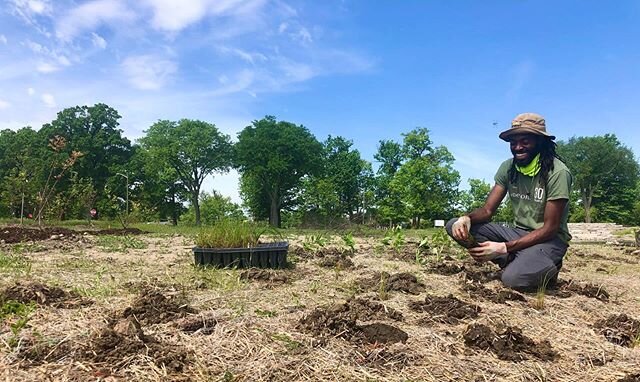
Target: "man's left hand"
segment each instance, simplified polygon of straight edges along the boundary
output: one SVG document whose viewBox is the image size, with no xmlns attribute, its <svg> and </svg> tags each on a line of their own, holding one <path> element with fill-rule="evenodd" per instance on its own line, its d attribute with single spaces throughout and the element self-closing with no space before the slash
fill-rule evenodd
<svg viewBox="0 0 640 382">
<path fill-rule="evenodd" d="M 480 262 L 484 262 L 489 261 L 501 255 L 508 254 L 506 244 L 505 242 L 498 242 L 486 241 L 481 243 L 476 247 L 470 248 L 468 252 L 476 261 Z"/>
</svg>

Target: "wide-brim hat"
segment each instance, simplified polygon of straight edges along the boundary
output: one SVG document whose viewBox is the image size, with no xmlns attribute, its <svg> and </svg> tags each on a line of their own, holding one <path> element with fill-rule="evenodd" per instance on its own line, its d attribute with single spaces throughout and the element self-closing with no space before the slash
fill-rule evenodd
<svg viewBox="0 0 640 382">
<path fill-rule="evenodd" d="M 507 142 L 511 136 L 519 134 L 531 134 L 545 136 L 552 140 L 553 140 L 557 137 L 549 134 L 546 130 L 546 124 L 545 120 L 541 115 L 534 113 L 522 113 L 514 118 L 511 124 L 511 128 L 500 133 L 499 138 Z"/>
</svg>

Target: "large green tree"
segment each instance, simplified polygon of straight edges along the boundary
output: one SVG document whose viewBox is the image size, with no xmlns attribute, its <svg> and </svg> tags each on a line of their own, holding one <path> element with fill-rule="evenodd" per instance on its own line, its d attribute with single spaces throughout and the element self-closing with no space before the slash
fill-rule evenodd
<svg viewBox="0 0 640 382">
<path fill-rule="evenodd" d="M 214 124 L 197 120 L 183 119 L 179 121 L 162 120 L 153 124 L 146 132 L 146 136 L 140 139 L 140 143 L 143 149 L 147 150 L 149 157 L 163 167 L 170 167 L 175 171 L 180 187 L 188 194 L 195 213 L 195 225 L 201 225 L 199 198 L 203 181 L 207 176 L 212 175 L 216 172 L 224 173 L 231 167 L 233 154 L 231 141 L 229 136 L 221 133 Z"/>
<path fill-rule="evenodd" d="M 268 210 L 269 222 L 272 226 L 279 227 L 281 210 L 292 199 L 299 188 L 301 180 L 304 176 L 317 174 L 320 170 L 322 165 L 322 146 L 309 130 L 303 126 L 284 121 L 278 121 L 272 116 L 267 116 L 261 120 L 257 120 L 242 130 L 238 135 L 238 141 L 235 146 L 236 150 L 236 165 L 241 175 L 241 193 L 245 203 L 251 210 L 254 217 L 264 215 Z"/>
<path fill-rule="evenodd" d="M 579 192 L 580 201 L 584 210 L 584 221 L 588 223 L 594 221 L 593 210 L 594 206 L 599 215 L 594 218 L 600 221 L 613 221 L 624 223 L 630 219 L 630 215 L 635 201 L 635 188 L 640 176 L 639 166 L 631 150 L 622 144 L 614 134 L 607 134 L 602 136 L 584 137 L 574 137 L 565 142 L 559 142 L 559 152 L 572 172 L 574 179 L 574 189 Z"/>
</svg>

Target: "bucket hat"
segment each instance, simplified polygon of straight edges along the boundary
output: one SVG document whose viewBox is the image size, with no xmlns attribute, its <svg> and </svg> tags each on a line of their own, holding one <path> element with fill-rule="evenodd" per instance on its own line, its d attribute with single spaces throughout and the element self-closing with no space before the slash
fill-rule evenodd
<svg viewBox="0 0 640 382">
<path fill-rule="evenodd" d="M 510 137 L 517 134 L 533 134 L 547 137 L 553 141 L 556 137 L 549 134 L 546 130 L 546 124 L 545 120 L 541 115 L 534 113 L 523 113 L 516 116 L 512 121 L 510 128 L 500 133 L 499 138 L 505 141 L 509 141 Z"/>
</svg>

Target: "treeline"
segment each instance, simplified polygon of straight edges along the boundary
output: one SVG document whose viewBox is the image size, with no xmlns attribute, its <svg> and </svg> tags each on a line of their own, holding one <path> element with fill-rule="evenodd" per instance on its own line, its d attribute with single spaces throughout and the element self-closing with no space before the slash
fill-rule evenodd
<svg viewBox="0 0 640 382">
<path fill-rule="evenodd" d="M 256 220 L 268 220 L 273 226 L 332 226 L 348 224 L 431 226 L 434 219 L 445 219 L 482 205 L 491 185 L 483 180 L 469 179 L 470 190 L 459 190 L 460 176 L 454 167 L 454 157 L 446 147 L 434 145 L 426 128 L 417 128 L 401 135 L 399 141 L 381 140 L 374 158 L 378 165 L 375 170 L 346 137 L 330 136 L 320 142 L 306 127 L 267 116 L 244 128 L 238 135 L 235 143 L 211 123 L 195 120 L 159 121 L 150 126 L 143 137 L 133 143 L 123 135 L 119 125 L 120 116 L 116 110 L 104 104 L 78 106 L 60 111 L 56 119 L 36 131 L 30 127 L 0 131 L 0 215 L 5 217 L 43 219 L 120 219 L 124 222 L 168 220 L 176 224 L 209 224 L 226 217 L 243 218 L 245 210 Z M 575 176 L 574 196 L 571 207 L 571 221 L 606 221 L 640 225 L 640 169 L 632 152 L 613 135 L 575 138 L 559 143 L 559 150 Z M 214 191 L 204 192 L 201 185 L 207 176 L 226 172 L 233 168 L 241 174 L 240 190 L 243 207 Z M 505 203 L 494 220 L 511 221 L 510 207 Z"/>
</svg>

